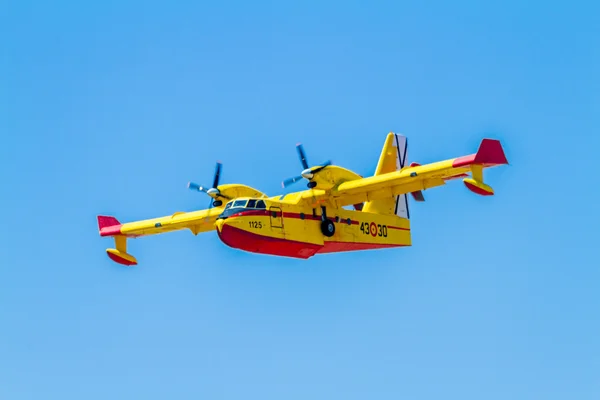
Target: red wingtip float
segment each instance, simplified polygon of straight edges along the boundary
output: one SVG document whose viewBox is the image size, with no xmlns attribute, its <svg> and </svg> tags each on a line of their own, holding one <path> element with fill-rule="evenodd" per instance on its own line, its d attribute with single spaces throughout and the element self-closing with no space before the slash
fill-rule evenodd
<svg viewBox="0 0 600 400">
<path fill-rule="evenodd" d="M 137 261 L 134 257 L 129 254 L 122 252 L 117 249 L 107 249 L 106 252 L 110 259 L 117 263 L 127 266 L 132 266 L 137 265 Z"/>
<path fill-rule="evenodd" d="M 122 225 L 116 218 L 109 216 L 99 216 L 97 217 L 100 236 L 111 236 L 115 238 L 116 249 L 106 249 L 107 254 L 111 260 L 123 265 L 128 266 L 138 265 L 137 264 L 136 258 L 126 252 L 126 236 L 122 235 L 121 229 Z"/>
<path fill-rule="evenodd" d="M 411 246 L 409 199 L 419 202 L 424 201 L 423 190 L 445 185 L 449 181 L 462 178 L 466 187 L 475 194 L 486 196 L 493 195 L 495 191 L 483 180 L 483 169 L 509 164 L 499 140 L 483 139 L 476 153 L 469 155 L 428 164 L 407 163 L 407 141 L 406 136 L 390 133 L 386 137 L 374 175 L 366 178 L 352 171 L 329 163 L 309 166 L 302 144 L 296 146 L 303 172 L 299 176 L 284 180 L 284 188 L 301 180 L 307 181 L 307 190 L 270 197 L 258 190 L 242 184 L 219 184 L 221 164 L 217 162 L 212 189 L 192 182 L 188 184 L 189 189 L 205 193 L 213 199 L 209 208 L 191 212 L 177 212 L 169 216 L 121 224 L 115 217 L 98 215 L 99 236 L 114 238 L 115 247 L 106 250 L 111 260 L 126 266 L 137 265 L 137 259 L 127 252 L 127 239 L 185 229 L 195 234 L 216 230 L 221 241 L 231 247 L 250 252 L 299 258 L 306 258 L 325 253 Z"/>
<path fill-rule="evenodd" d="M 485 168 L 508 164 L 508 162 L 501 144 L 498 140 L 488 139 L 483 139 L 476 154 L 457 158 L 453 163 L 453 168 L 458 168 L 468 166 L 471 170 L 472 177 L 463 179 L 465 186 L 473 193 L 484 196 L 489 196 L 494 194 L 493 188 L 483 182 L 483 169 Z"/>
</svg>

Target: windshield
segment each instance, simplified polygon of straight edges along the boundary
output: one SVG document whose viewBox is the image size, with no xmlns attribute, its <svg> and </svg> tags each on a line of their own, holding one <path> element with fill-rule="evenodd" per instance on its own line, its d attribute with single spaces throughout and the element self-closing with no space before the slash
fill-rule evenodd
<svg viewBox="0 0 600 400">
<path fill-rule="evenodd" d="M 266 205 L 263 200 L 253 199 L 248 200 L 234 200 L 227 203 L 225 207 L 225 211 L 231 208 L 241 208 L 262 209 L 266 209 Z"/>
<path fill-rule="evenodd" d="M 234 208 L 243 207 L 246 205 L 247 201 L 248 200 L 236 200 L 233 204 L 233 206 Z"/>
<path fill-rule="evenodd" d="M 243 200 L 233 200 L 227 203 L 222 214 L 217 218 L 223 219 L 228 217 L 239 212 L 240 212 L 239 208 L 252 209 L 261 209 L 266 210 L 266 205 L 264 200 L 257 199 Z"/>
</svg>

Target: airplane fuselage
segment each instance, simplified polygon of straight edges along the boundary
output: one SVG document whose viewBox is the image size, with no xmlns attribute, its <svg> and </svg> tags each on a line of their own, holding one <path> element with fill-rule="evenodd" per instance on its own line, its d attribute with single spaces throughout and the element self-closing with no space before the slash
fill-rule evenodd
<svg viewBox="0 0 600 400">
<path fill-rule="evenodd" d="M 393 215 L 386 215 L 342 209 L 327 209 L 324 219 L 321 209 L 276 202 L 267 200 L 265 209 L 239 207 L 226 209 L 216 221 L 216 228 L 220 239 L 228 246 L 250 252 L 307 259 L 318 253 L 327 253 L 406 246 L 411 246 L 410 220 Z M 324 224 L 325 219 L 329 222 Z"/>
</svg>

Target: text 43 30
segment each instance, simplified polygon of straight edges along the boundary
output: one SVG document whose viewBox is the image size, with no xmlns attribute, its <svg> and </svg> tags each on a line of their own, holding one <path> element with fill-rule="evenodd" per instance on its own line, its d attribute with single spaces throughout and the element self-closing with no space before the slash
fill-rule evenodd
<svg viewBox="0 0 600 400">
<path fill-rule="evenodd" d="M 388 237 L 388 230 L 387 225 L 376 224 L 373 222 L 362 222 L 360 226 L 360 230 L 366 235 L 370 235 L 374 237 L 378 236 L 383 237 Z"/>
</svg>

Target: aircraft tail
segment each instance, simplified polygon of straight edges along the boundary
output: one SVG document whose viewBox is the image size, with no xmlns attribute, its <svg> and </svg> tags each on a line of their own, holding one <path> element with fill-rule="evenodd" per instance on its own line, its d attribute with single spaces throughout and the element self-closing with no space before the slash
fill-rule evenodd
<svg viewBox="0 0 600 400">
<path fill-rule="evenodd" d="M 398 171 L 409 166 L 407 163 L 407 138 L 402 135 L 391 132 L 387 136 L 375 172 L 375 176 L 391 172 Z M 387 199 L 369 201 L 364 204 L 363 211 L 380 214 L 391 215 L 395 215 L 402 218 L 409 219 L 410 217 L 407 193 Z M 416 201 L 424 201 L 423 194 L 419 191 L 411 194 Z M 411 166 L 415 166 L 414 162 Z"/>
</svg>

